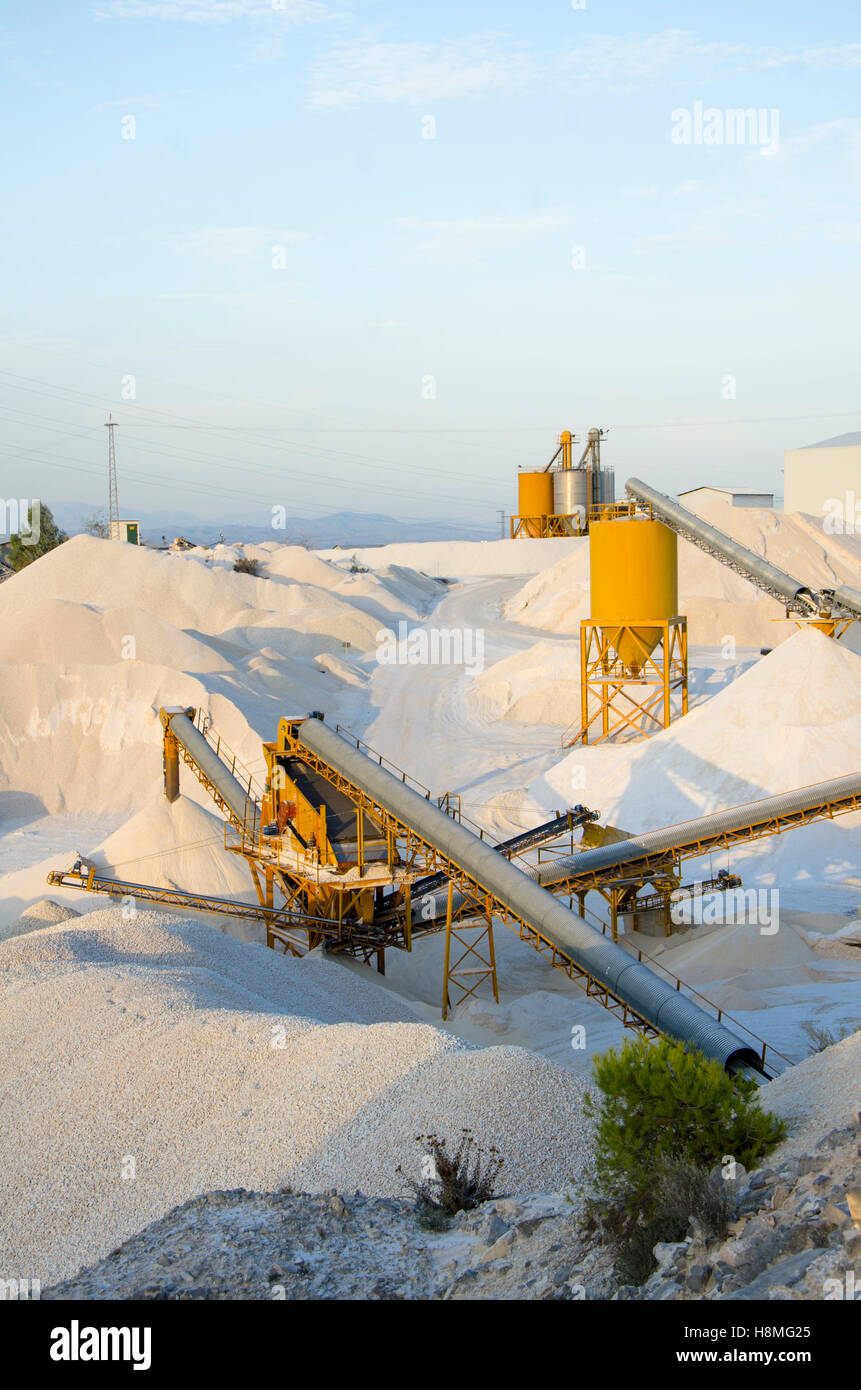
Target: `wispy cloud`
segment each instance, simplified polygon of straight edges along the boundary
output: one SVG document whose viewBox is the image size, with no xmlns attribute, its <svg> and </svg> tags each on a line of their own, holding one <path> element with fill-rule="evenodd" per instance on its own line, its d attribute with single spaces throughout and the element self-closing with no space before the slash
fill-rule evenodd
<svg viewBox="0 0 861 1390">
<path fill-rule="evenodd" d="M 712 217 L 705 217 L 692 224 L 666 232 L 644 235 L 635 239 L 635 246 L 640 250 L 680 247 L 693 244 L 702 245 L 727 244 L 731 238 L 721 227 L 718 220 Z"/>
<path fill-rule="evenodd" d="M 309 105 L 319 108 L 337 108 L 376 103 L 428 104 L 441 101 L 481 97 L 533 88 L 539 83 L 575 79 L 581 86 L 634 90 L 644 83 L 677 74 L 710 76 L 721 70 L 760 72 L 771 69 L 848 70 L 861 66 L 861 44 L 830 45 L 786 51 L 739 42 L 706 39 L 684 29 L 669 29 L 639 36 L 603 34 L 589 36 L 555 57 L 540 57 L 503 33 L 474 35 L 444 42 L 386 42 L 369 39 L 339 44 L 313 64 L 308 83 Z"/>
<path fill-rule="evenodd" d="M 591 36 L 572 48 L 559 60 L 558 65 L 588 84 L 635 87 L 641 82 L 679 71 L 733 69 L 739 71 L 758 71 L 783 68 L 831 70 L 849 70 L 861 67 L 861 42 L 784 51 L 737 42 L 704 39 L 687 30 L 669 29 L 652 35 L 625 37 L 607 34 Z"/>
<path fill-rule="evenodd" d="M 762 62 L 763 68 L 800 66 L 816 69 L 853 69 L 861 67 L 861 43 L 856 42 L 839 45 L 827 45 L 786 53 L 767 53 Z"/>
<path fill-rule="evenodd" d="M 696 62 L 714 67 L 742 61 L 750 55 L 751 50 L 743 44 L 702 40 L 690 32 L 675 29 L 638 37 L 623 37 L 612 35 L 595 35 L 572 47 L 559 61 L 557 66 L 585 82 L 612 86 L 635 85 L 642 80 L 651 79 Z"/>
<path fill-rule="evenodd" d="M 785 162 L 806 154 L 824 143 L 839 142 L 847 142 L 852 152 L 858 157 L 861 153 L 861 117 L 849 117 L 815 124 L 800 134 L 780 141 L 779 145 L 772 150 L 761 150 L 759 154 L 766 154 L 776 161 Z"/>
<path fill-rule="evenodd" d="M 690 196 L 699 191 L 702 185 L 698 180 L 688 180 L 679 184 L 666 188 L 658 184 L 652 184 L 640 185 L 622 190 L 625 196 L 634 197 L 650 201 L 656 201 L 664 197 L 679 198 Z"/>
<path fill-rule="evenodd" d="M 174 242 L 176 252 L 192 254 L 220 264 L 269 253 L 274 246 L 284 246 L 307 240 L 309 233 L 248 226 L 197 229 L 177 237 Z"/>
<path fill-rule="evenodd" d="M 225 24 L 239 20 L 264 18 L 296 25 L 317 22 L 331 18 L 332 7 L 317 0 L 103 0 L 94 6 L 94 17 L 98 19 L 154 19 L 201 24 Z"/>
<path fill-rule="evenodd" d="M 482 255 L 494 250 L 510 247 L 557 230 L 568 224 L 566 215 L 549 213 L 532 217 L 509 217 L 501 216 L 454 220 L 421 220 L 417 218 L 399 218 L 396 223 L 397 229 L 424 234 L 407 254 L 407 259 L 420 260 L 437 264 L 468 265 L 482 264 Z"/>
<path fill-rule="evenodd" d="M 499 35 L 483 35 L 439 43 L 421 42 L 362 42 L 338 45 L 314 65 L 309 76 L 309 102 L 312 107 L 335 108 L 370 103 L 398 103 L 427 104 L 436 101 L 471 98 L 530 87 L 539 75 L 540 66 L 519 47 L 511 46 Z"/>
<path fill-rule="evenodd" d="M 160 92 L 136 96 L 105 100 L 88 109 L 87 114 L 94 114 L 109 109 L 118 108 L 127 111 L 136 111 L 144 109 L 162 109 L 177 97 L 192 94 L 193 88 L 183 88 L 172 92 Z"/>
</svg>

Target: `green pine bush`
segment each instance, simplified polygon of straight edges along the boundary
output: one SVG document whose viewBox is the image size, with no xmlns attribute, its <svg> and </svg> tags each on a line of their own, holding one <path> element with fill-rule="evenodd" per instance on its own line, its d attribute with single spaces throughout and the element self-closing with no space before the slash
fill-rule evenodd
<svg viewBox="0 0 861 1390">
<path fill-rule="evenodd" d="M 680 1161 L 707 1172 L 729 1155 L 749 1171 L 786 1136 L 785 1122 L 761 1109 L 756 1082 L 728 1074 L 719 1063 L 666 1037 L 655 1042 L 638 1037 L 593 1059 L 593 1078 L 601 1098 L 587 1097 L 587 1109 L 595 1121 L 596 1153 L 591 1174 L 593 1185 L 592 1216 L 619 1235 L 630 1234 L 637 1225 L 654 1217 L 663 1173 Z"/>
</svg>

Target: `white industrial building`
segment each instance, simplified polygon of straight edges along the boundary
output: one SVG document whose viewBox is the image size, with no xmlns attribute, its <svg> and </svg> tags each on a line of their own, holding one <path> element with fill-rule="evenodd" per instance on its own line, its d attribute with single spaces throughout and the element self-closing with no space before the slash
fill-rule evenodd
<svg viewBox="0 0 861 1390">
<path fill-rule="evenodd" d="M 855 515 L 856 499 L 861 503 L 861 432 L 852 432 L 785 453 L 784 472 L 785 512 L 799 512 L 818 517 L 832 517 L 838 512 Z"/>
<path fill-rule="evenodd" d="M 746 489 L 733 489 L 710 486 L 700 486 L 678 494 L 679 502 L 695 512 L 698 505 L 716 500 L 726 502 L 737 507 L 759 507 L 772 508 L 774 500 L 772 493 Z"/>
</svg>

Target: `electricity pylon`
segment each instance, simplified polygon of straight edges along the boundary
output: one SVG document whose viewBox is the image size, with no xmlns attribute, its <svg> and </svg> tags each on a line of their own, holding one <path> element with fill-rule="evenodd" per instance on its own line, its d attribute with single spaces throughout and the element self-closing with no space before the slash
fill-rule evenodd
<svg viewBox="0 0 861 1390">
<path fill-rule="evenodd" d="M 111 539 L 119 539 L 120 535 L 115 442 L 114 432 L 116 427 L 109 412 L 108 420 L 105 425 L 109 432 L 109 535 Z"/>
</svg>

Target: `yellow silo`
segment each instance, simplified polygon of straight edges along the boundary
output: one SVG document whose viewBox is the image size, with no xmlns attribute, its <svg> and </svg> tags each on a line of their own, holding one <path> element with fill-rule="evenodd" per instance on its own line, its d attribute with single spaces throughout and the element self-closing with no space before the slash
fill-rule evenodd
<svg viewBox="0 0 861 1390">
<path fill-rule="evenodd" d="M 617 521 L 593 522 L 590 528 L 590 548 L 591 622 L 600 626 L 604 639 L 612 645 L 627 669 L 634 676 L 638 675 L 645 657 L 651 654 L 662 635 L 662 628 L 648 625 L 648 619 L 663 621 L 674 618 L 678 611 L 677 535 L 659 521 L 631 518 Z"/>
<path fill-rule="evenodd" d="M 518 475 L 518 510 L 520 517 L 532 519 L 523 524 L 523 533 L 532 536 L 541 536 L 545 528 L 547 517 L 553 514 L 553 474 L 548 471 L 521 471 Z"/>
</svg>

